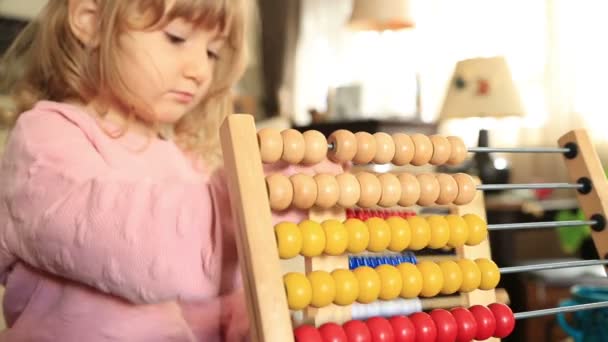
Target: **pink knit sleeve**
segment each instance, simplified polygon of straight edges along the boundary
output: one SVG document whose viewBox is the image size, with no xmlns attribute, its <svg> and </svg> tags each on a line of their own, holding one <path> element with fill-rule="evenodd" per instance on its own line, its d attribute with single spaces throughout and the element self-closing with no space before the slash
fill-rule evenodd
<svg viewBox="0 0 608 342">
<path fill-rule="evenodd" d="M 221 226 L 216 216 L 218 212 L 208 182 L 189 182 L 171 179 L 164 181 L 150 179 L 109 167 L 83 132 L 74 124 L 62 117 L 52 118 L 40 124 L 39 117 L 22 117 L 13 131 L 0 174 L 2 181 L 0 212 L 0 258 L 6 261 L 12 255 L 35 267 L 77 281 L 137 303 L 147 303 L 174 299 L 191 300 L 203 300 L 217 294 L 221 269 L 215 259 L 221 252 Z M 8 263 L 0 261 L 0 266 L 6 267 Z"/>
</svg>

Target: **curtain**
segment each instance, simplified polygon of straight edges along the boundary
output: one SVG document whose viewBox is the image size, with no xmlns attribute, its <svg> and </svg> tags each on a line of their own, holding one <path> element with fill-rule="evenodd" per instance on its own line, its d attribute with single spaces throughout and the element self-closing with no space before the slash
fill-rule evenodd
<svg viewBox="0 0 608 342">
<path fill-rule="evenodd" d="M 354 86 L 361 89 L 354 91 L 359 112 L 351 114 L 362 117 L 386 118 L 390 117 L 411 118 L 417 114 L 416 93 L 417 89 L 416 56 L 412 51 L 414 37 L 410 31 L 394 32 L 353 32 L 346 27 L 352 8 L 352 0 L 329 1 L 323 0 L 305 0 L 302 5 L 301 27 L 300 38 L 297 48 L 295 88 L 295 100 L 293 104 L 293 120 L 301 126 L 310 123 L 309 109 L 315 109 L 322 112 L 331 110 L 328 99 L 337 88 L 347 89 Z"/>
<path fill-rule="evenodd" d="M 293 93 L 293 71 L 296 47 L 298 39 L 300 20 L 300 0 L 258 0 L 258 4 L 261 22 L 261 53 L 263 76 L 264 99 L 262 105 L 264 116 L 269 117 L 280 115 L 286 111 L 286 105 L 280 102 L 290 102 L 289 96 L 285 96 Z"/>
</svg>

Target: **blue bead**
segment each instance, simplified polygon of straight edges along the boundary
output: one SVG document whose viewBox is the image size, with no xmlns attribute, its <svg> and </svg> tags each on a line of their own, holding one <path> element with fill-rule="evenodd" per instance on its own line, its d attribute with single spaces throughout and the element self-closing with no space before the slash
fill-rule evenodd
<svg viewBox="0 0 608 342">
<path fill-rule="evenodd" d="M 391 263 L 390 257 L 386 256 L 385 256 L 383 257 L 382 258 L 382 262 L 383 264 L 387 264 L 390 265 Z"/>
<path fill-rule="evenodd" d="M 399 264 L 403 263 L 407 261 L 406 257 L 403 255 L 398 255 L 397 257 L 396 255 L 396 260 L 398 264 Z"/>
<path fill-rule="evenodd" d="M 372 267 L 374 267 L 374 268 L 378 266 L 379 266 L 379 262 L 378 258 L 374 258 L 376 257 L 372 258 L 371 257 L 371 261 L 370 259 Z"/>
</svg>

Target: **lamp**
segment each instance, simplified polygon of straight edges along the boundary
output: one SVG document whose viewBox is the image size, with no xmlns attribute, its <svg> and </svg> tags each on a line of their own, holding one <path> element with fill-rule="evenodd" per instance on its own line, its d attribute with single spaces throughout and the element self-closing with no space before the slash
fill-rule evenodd
<svg viewBox="0 0 608 342">
<path fill-rule="evenodd" d="M 457 63 L 440 113 L 440 120 L 476 117 L 490 117 L 495 118 L 513 116 L 521 116 L 525 113 L 523 106 L 505 58 L 501 56 L 477 58 L 463 60 Z M 508 168 L 501 169 L 496 167 L 489 153 L 476 153 L 473 159 L 473 165 L 483 183 L 489 184 L 496 183 L 507 183 L 509 176 Z M 481 129 L 479 133 L 478 147 L 489 147 L 489 138 L 487 129 Z"/>
<path fill-rule="evenodd" d="M 348 25 L 351 29 L 358 30 L 373 30 L 377 31 L 388 30 L 395 30 L 414 27 L 415 25 L 412 17 L 410 0 L 354 0 L 352 13 Z"/>
</svg>

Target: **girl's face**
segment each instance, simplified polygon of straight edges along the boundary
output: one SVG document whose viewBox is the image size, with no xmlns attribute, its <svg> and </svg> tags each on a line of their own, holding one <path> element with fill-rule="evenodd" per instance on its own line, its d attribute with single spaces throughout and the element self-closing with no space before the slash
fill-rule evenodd
<svg viewBox="0 0 608 342">
<path fill-rule="evenodd" d="M 182 19 L 171 20 L 166 26 L 154 30 L 136 31 L 127 31 L 118 39 L 120 47 L 118 65 L 123 81 L 129 90 L 153 112 L 149 113 L 137 112 L 143 119 L 168 124 L 174 123 L 204 98 L 212 81 L 216 60 L 225 41 L 218 31 L 212 31 L 195 25 Z"/>
</svg>

